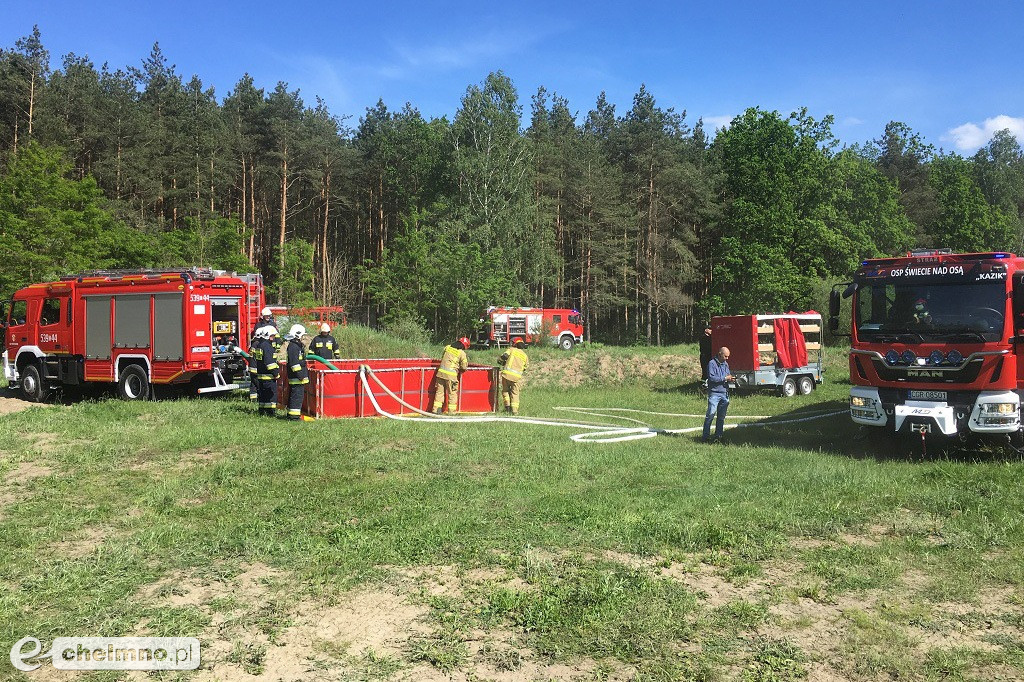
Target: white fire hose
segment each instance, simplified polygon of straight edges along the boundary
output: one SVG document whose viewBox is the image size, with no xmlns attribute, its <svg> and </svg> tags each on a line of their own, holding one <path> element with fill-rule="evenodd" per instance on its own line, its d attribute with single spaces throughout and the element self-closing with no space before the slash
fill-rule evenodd
<svg viewBox="0 0 1024 682">
<path fill-rule="evenodd" d="M 642 426 L 632 427 L 584 422 L 573 422 L 554 419 L 536 419 L 520 417 L 486 416 L 443 416 L 424 411 L 410 404 L 397 395 L 382 382 L 368 366 L 361 365 L 359 372 L 363 387 L 376 411 L 387 419 L 425 423 L 484 423 L 501 422 L 584 429 L 583 433 L 575 434 L 569 437 L 573 442 L 607 443 L 630 441 L 654 437 L 658 435 L 678 435 L 702 430 L 702 426 L 679 429 L 657 429 L 639 420 L 607 413 L 614 412 L 623 412 L 675 417 L 704 418 L 705 414 L 689 414 L 652 412 L 627 408 L 554 407 L 558 411 L 578 413 L 594 417 L 603 417 L 634 422 Z M 770 416 L 735 415 L 725 417 L 729 419 L 754 419 L 763 421 L 751 423 L 725 425 L 725 430 L 744 427 L 784 425 L 803 422 L 845 414 L 845 410 L 813 414 L 800 418 L 778 421 L 768 421 Z M 393 414 L 383 409 L 378 402 L 369 383 L 370 378 L 388 395 L 404 407 L 429 419 Z"/>
</svg>

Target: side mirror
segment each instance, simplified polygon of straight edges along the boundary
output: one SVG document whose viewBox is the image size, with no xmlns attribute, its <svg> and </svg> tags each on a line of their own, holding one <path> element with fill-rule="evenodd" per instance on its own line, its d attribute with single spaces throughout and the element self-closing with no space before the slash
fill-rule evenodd
<svg viewBox="0 0 1024 682">
<path fill-rule="evenodd" d="M 849 283 L 848 285 L 836 284 L 829 293 L 829 299 L 828 303 L 829 313 L 828 328 L 832 335 L 837 336 L 849 336 L 849 334 L 839 334 L 840 325 L 841 303 L 842 298 L 848 298 L 855 292 L 857 287 L 856 283 Z M 845 286 L 845 291 L 840 292 L 840 287 Z"/>
</svg>

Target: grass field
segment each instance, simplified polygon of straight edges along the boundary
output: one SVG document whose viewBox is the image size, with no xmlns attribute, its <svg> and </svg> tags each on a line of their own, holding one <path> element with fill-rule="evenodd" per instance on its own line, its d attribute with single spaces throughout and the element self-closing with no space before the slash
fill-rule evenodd
<svg viewBox="0 0 1024 682">
<path fill-rule="evenodd" d="M 796 424 L 729 430 L 723 445 L 703 446 L 688 434 L 617 444 L 572 444 L 569 429 L 503 424 L 436 425 L 375 420 L 294 423 L 258 418 L 244 399 L 211 399 L 131 404 L 106 399 L 12 411 L 0 421 L 0 679 L 64 679 L 47 664 L 34 673 L 17 673 L 6 660 L 7 647 L 24 636 L 124 635 L 197 636 L 203 641 L 203 667 L 179 679 L 224 680 L 630 680 L 1024 680 L 1024 467 L 1018 454 L 996 448 L 949 450 L 886 447 L 867 439 L 844 415 Z M 538 380 L 524 391 L 526 415 L 567 417 L 556 406 L 623 407 L 670 413 L 703 413 L 704 404 L 686 368 L 696 369 L 693 346 L 661 350 L 609 349 L 535 353 Z M 845 409 L 848 390 L 842 353 L 831 353 L 826 384 L 810 396 L 785 400 L 769 395 L 736 397 L 729 414 L 794 416 Z M 701 418 L 639 416 L 664 429 L 698 426 Z M 395 344 L 393 354 L 436 353 L 438 349 Z M 572 366 L 571 388 L 558 384 L 559 366 Z M 120 680 L 116 673 L 96 673 L 89 679 Z"/>
</svg>

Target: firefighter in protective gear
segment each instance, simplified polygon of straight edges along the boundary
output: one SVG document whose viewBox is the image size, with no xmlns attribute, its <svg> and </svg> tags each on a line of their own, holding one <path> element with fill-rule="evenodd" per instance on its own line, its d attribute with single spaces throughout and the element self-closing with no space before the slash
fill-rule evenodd
<svg viewBox="0 0 1024 682">
<path fill-rule="evenodd" d="M 458 402 L 459 380 L 460 374 L 468 368 L 468 358 L 465 352 L 469 347 L 470 343 L 468 338 L 462 337 L 456 343 L 445 347 L 437 372 L 433 408 L 433 414 L 441 414 L 446 396 L 448 400 L 448 414 L 454 414 L 458 412 Z"/>
<path fill-rule="evenodd" d="M 335 359 L 338 346 L 336 339 L 330 333 L 331 329 L 329 324 L 323 323 L 320 328 L 320 333 L 313 338 L 309 349 L 311 353 L 327 360 Z"/>
<path fill-rule="evenodd" d="M 273 327 L 276 331 L 276 325 L 272 311 L 269 307 L 264 307 L 261 311 L 260 318 L 257 322 L 254 329 L 254 339 L 255 337 L 255 331 L 265 327 Z"/>
<path fill-rule="evenodd" d="M 501 367 L 501 389 L 505 410 L 513 415 L 518 415 L 520 400 L 520 386 L 525 370 L 530 362 L 524 350 L 525 345 L 522 339 L 518 338 L 513 341 L 513 347 L 504 353 L 499 359 Z"/>
<path fill-rule="evenodd" d="M 276 333 L 276 326 L 273 314 L 269 307 L 264 307 L 261 311 L 261 316 L 254 328 L 250 348 L 254 347 L 258 340 L 258 335 L 261 329 L 271 329 Z M 249 394 L 250 400 L 256 401 L 258 397 L 257 384 L 251 381 Z M 253 370 L 250 365 L 250 372 Z M 272 337 L 267 336 L 268 340 Z"/>
<path fill-rule="evenodd" d="M 253 345 L 250 350 L 250 371 L 251 385 L 256 386 L 259 414 L 266 416 L 274 416 L 277 403 L 277 383 L 280 371 L 270 339 L 271 331 L 269 326 L 256 331 Z"/>
<path fill-rule="evenodd" d="M 286 374 L 288 379 L 289 389 L 287 408 L 287 418 L 293 420 L 300 420 L 306 385 L 310 382 L 306 359 L 306 353 L 301 338 L 307 333 L 303 325 L 295 324 L 291 328 L 287 337 L 286 362 Z"/>
</svg>

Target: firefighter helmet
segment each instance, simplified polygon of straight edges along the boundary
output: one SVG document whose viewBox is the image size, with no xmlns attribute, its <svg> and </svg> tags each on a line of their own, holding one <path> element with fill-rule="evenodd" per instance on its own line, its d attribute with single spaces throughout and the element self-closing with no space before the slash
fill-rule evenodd
<svg viewBox="0 0 1024 682">
<path fill-rule="evenodd" d="M 468 349 L 470 346 L 470 342 L 469 338 L 464 336 L 465 337 L 461 337 L 458 341 L 461 346 L 465 349 Z"/>
<path fill-rule="evenodd" d="M 269 317 L 273 314 L 270 308 L 268 307 L 264 307 L 261 311 L 260 315 L 262 316 L 260 317 Z"/>
<path fill-rule="evenodd" d="M 331 329 L 330 325 L 329 324 L 325 322 L 320 327 L 320 332 L 326 334 L 330 333 Z"/>
<path fill-rule="evenodd" d="M 293 339 L 299 339 L 306 334 L 306 330 L 304 326 L 300 324 L 294 324 L 290 329 L 288 336 Z"/>
<path fill-rule="evenodd" d="M 513 341 L 513 346 L 519 348 L 523 347 L 525 344 L 524 340 L 520 337 L 516 337 Z"/>
</svg>

